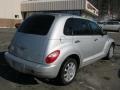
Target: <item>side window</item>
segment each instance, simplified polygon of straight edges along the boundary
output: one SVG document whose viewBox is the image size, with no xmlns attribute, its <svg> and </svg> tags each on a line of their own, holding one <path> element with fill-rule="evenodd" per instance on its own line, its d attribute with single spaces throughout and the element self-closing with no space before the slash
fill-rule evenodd
<svg viewBox="0 0 120 90">
<path fill-rule="evenodd" d="M 90 21 L 89 23 L 91 30 L 94 36 L 95 35 L 101 35 L 102 33 L 102 31 L 100 27 L 95 23 Z"/>
<path fill-rule="evenodd" d="M 113 25 L 119 25 L 119 22 L 113 22 Z"/>
<path fill-rule="evenodd" d="M 108 25 L 113 25 L 113 22 L 107 22 Z"/>
<path fill-rule="evenodd" d="M 87 20 L 81 19 L 74 19 L 75 27 L 73 31 L 73 34 L 76 35 L 90 35 L 91 34 L 90 30 L 88 26 Z"/>
<path fill-rule="evenodd" d="M 72 32 L 73 29 L 73 25 L 74 27 L 73 23 L 74 24 L 72 19 L 68 19 L 65 24 L 64 29 L 64 34 L 67 35 L 73 35 L 73 30 Z"/>
<path fill-rule="evenodd" d="M 68 19 L 65 25 L 64 32 L 65 35 L 90 35 L 91 34 L 88 24 L 87 20 L 75 18 L 70 18 L 72 19 Z"/>
</svg>

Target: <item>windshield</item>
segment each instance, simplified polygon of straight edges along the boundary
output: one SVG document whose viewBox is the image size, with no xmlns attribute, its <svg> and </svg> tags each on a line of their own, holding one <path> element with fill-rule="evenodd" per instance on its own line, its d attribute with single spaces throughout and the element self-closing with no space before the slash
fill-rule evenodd
<svg viewBox="0 0 120 90">
<path fill-rule="evenodd" d="M 18 32 L 20 32 L 30 34 L 45 35 L 48 33 L 51 26 L 55 18 L 54 16 L 48 15 L 33 15 L 35 16 L 31 16 L 24 21 L 18 30 Z"/>
</svg>

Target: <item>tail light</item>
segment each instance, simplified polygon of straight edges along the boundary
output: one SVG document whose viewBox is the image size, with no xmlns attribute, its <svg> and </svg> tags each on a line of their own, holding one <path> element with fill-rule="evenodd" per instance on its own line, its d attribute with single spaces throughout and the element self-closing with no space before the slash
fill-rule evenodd
<svg viewBox="0 0 120 90">
<path fill-rule="evenodd" d="M 60 50 L 57 50 L 49 54 L 46 58 L 47 59 L 45 59 L 47 64 L 53 63 L 58 57 L 60 54 Z"/>
</svg>

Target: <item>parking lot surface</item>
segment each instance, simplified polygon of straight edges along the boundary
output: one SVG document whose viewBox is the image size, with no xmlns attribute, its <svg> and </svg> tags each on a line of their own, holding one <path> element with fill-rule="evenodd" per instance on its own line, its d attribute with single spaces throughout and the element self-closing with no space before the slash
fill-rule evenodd
<svg viewBox="0 0 120 90">
<path fill-rule="evenodd" d="M 100 60 L 96 62 L 95 63 L 84 67 L 80 69 L 74 81 L 70 84 L 66 86 L 62 86 L 55 82 L 56 81 L 51 81 L 44 79 L 39 79 L 33 76 L 22 74 L 9 67 L 9 65 L 5 62 L 4 53 L 6 50 L 7 52 L 7 48 L 11 41 L 15 33 L 15 29 L 0 29 L 0 90 L 120 90 L 120 78 L 118 74 L 118 72 L 120 68 L 120 33 L 116 32 L 117 33 L 111 32 L 113 33 L 108 33 L 110 36 L 111 37 L 115 39 L 116 45 L 115 50 L 115 54 L 112 60 Z"/>
</svg>

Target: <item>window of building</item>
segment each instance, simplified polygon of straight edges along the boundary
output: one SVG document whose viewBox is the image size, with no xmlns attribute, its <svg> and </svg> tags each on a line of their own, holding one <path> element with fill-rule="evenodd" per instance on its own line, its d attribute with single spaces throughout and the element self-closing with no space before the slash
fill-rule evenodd
<svg viewBox="0 0 120 90">
<path fill-rule="evenodd" d="M 15 15 L 15 18 L 19 18 L 19 15 Z"/>
</svg>

